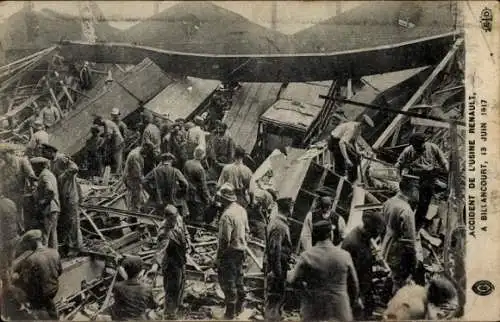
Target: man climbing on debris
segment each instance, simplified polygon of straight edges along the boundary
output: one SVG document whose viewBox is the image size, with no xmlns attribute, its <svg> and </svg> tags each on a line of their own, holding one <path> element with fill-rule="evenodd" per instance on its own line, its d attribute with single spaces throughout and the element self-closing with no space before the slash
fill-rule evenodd
<svg viewBox="0 0 500 322">
<path fill-rule="evenodd" d="M 207 184 L 207 174 L 201 163 L 205 157 L 205 151 L 202 147 L 197 147 L 194 152 L 194 159 L 190 160 L 185 163 L 183 173 L 184 173 L 189 184 L 189 188 L 187 198 L 187 203 L 191 219 L 198 222 L 203 222 L 205 217 L 204 212 L 211 202 L 211 198 Z"/>
<path fill-rule="evenodd" d="M 225 310 L 224 319 L 233 319 L 243 311 L 244 300 L 246 295 L 244 290 L 243 267 L 247 245 L 247 238 L 249 230 L 246 210 L 238 203 L 234 188 L 230 183 L 225 183 L 220 188 L 216 197 L 221 204 L 223 211 L 219 221 L 218 246 L 216 260 L 215 264 L 218 270 L 218 279 L 225 298 Z"/>
<path fill-rule="evenodd" d="M 292 246 L 290 234 L 290 230 L 288 224 L 288 219 L 293 212 L 293 199 L 285 197 L 277 200 L 277 213 L 271 220 L 268 227 L 268 233 L 265 257 L 267 284 L 267 301 L 265 304 L 265 317 L 267 321 L 280 321 L 281 319 L 283 306 L 285 302 L 285 290 L 287 273 L 292 252 Z"/>
<path fill-rule="evenodd" d="M 24 196 L 25 192 L 30 190 L 37 178 L 31 164 L 27 158 L 15 155 L 16 153 L 22 150 L 23 147 L 7 143 L 0 143 L 0 174 L 2 189 L 4 196 L 14 202 L 18 211 L 17 214 L 17 221 L 18 233 L 21 234 L 32 224 L 32 219 L 28 214 L 24 212 Z"/>
<path fill-rule="evenodd" d="M 43 244 L 51 248 L 58 249 L 58 243 L 57 226 L 61 208 L 60 207 L 60 201 L 58 185 L 56 177 L 50 170 L 50 162 L 48 159 L 41 157 L 37 157 L 30 160 L 38 177 L 38 184 L 35 196 L 36 202 L 36 206 L 38 210 L 38 219 L 43 229 Z"/>
<path fill-rule="evenodd" d="M 378 259 L 375 255 L 374 243 L 374 239 L 380 236 L 383 232 L 385 228 L 385 221 L 380 211 L 365 211 L 362 216 L 362 225 L 355 227 L 344 239 L 341 246 L 344 250 L 348 251 L 353 261 L 359 281 L 360 293 L 360 299 L 363 305 L 363 311 L 354 312 L 356 320 L 367 320 L 371 318 L 375 305 L 372 292 L 373 278 L 372 269 L 377 263 Z"/>
<path fill-rule="evenodd" d="M 363 122 L 352 121 L 341 123 L 331 132 L 328 143 L 329 150 L 333 153 L 335 172 L 342 176 L 347 175 L 347 179 L 351 182 L 354 182 L 357 178 L 357 173 L 360 162 L 359 153 L 357 145 L 364 126 L 374 127 L 374 124 L 371 118 L 366 115 L 363 115 Z"/>
<path fill-rule="evenodd" d="M 296 265 L 288 277 L 288 281 L 301 291 L 301 315 L 303 321 L 353 321 L 353 316 L 351 307 L 357 302 L 359 289 L 357 275 L 351 257 L 347 251 L 333 245 L 331 238 L 332 226 L 330 220 L 321 220 L 314 223 L 312 234 L 314 246 L 301 254 Z"/>
<path fill-rule="evenodd" d="M 218 182 L 218 187 L 221 187 L 223 184 L 228 183 L 234 187 L 235 191 L 238 201 L 238 203 L 246 209 L 252 197 L 249 190 L 250 186 L 251 178 L 253 174 L 251 170 L 242 162 L 246 154 L 245 150 L 239 146 L 235 148 L 234 162 L 227 165 L 223 168 L 220 176 Z"/>
<path fill-rule="evenodd" d="M 330 221 L 332 225 L 331 239 L 334 245 L 339 245 L 345 236 L 345 230 L 346 224 L 344 218 L 335 212 L 332 208 L 332 199 L 329 197 L 321 197 L 315 208 L 306 215 L 301 231 L 300 238 L 301 249 L 304 251 L 309 249 L 313 246 L 312 229 L 315 222 L 326 220 Z"/>
<path fill-rule="evenodd" d="M 180 170 L 174 167 L 173 164 L 175 161 L 175 156 L 169 153 L 161 154 L 161 163 L 148 174 L 146 176 L 143 181 L 143 186 L 150 196 L 150 199 L 157 209 L 164 209 L 165 205 L 171 204 L 177 207 L 183 216 L 187 216 L 188 212 L 185 197 L 189 187 L 188 182 Z"/>
<path fill-rule="evenodd" d="M 224 166 L 234 161 L 235 144 L 231 137 L 226 134 L 227 129 L 227 125 L 220 121 L 216 121 L 216 125 L 213 134 L 208 141 L 208 160 L 212 169 L 213 169 L 217 176 L 219 176 Z"/>
<path fill-rule="evenodd" d="M 417 235 L 415 225 L 415 215 L 410 204 L 418 202 L 419 194 L 419 178 L 414 176 L 407 175 L 403 175 L 402 179 L 399 184 L 400 190 L 395 196 L 389 199 L 384 203 L 382 211 L 386 224 L 385 235 L 382 244 L 382 253 L 392 271 L 393 283 L 393 293 L 394 293 L 409 282 L 415 273 L 417 265 Z"/>
<path fill-rule="evenodd" d="M 261 187 L 257 185 L 253 191 L 253 198 L 250 209 L 248 211 L 248 217 L 250 229 L 251 234 L 256 237 L 262 240 L 265 240 L 265 234 L 267 223 L 269 222 L 271 214 L 276 206 L 276 202 L 278 193 L 275 188 L 271 186 L 265 187 Z"/>
<path fill-rule="evenodd" d="M 111 308 L 111 314 L 112 320 L 118 320 L 122 321 L 129 320 L 146 320 L 147 318 L 146 313 L 147 309 L 155 309 L 157 306 L 153 296 L 152 288 L 139 280 L 139 273 L 143 270 L 144 262 L 139 256 L 130 256 L 124 258 L 121 264 L 127 275 L 127 280 L 123 281 L 117 282 L 113 289 L 114 303 Z"/>
<path fill-rule="evenodd" d="M 148 154 L 148 150 L 152 151 L 153 147 L 148 144 L 134 148 L 134 149 L 130 151 L 126 159 L 123 174 L 123 181 L 127 189 L 128 195 L 127 201 L 129 210 L 138 211 L 143 204 L 143 196 L 142 181 L 144 177 L 144 157 Z"/>
<path fill-rule="evenodd" d="M 204 121 L 201 116 L 195 116 L 193 122 L 194 120 L 194 126 L 189 129 L 187 135 L 187 152 L 189 156 L 193 155 L 195 148 L 199 146 L 206 150 L 206 132 L 202 128 Z"/>
<path fill-rule="evenodd" d="M 41 112 L 41 119 L 46 129 L 49 129 L 59 122 L 61 119 L 61 114 L 59 110 L 51 100 L 49 99 L 44 107 Z"/>
<path fill-rule="evenodd" d="M 103 158 L 104 150 L 103 152 L 104 144 L 104 139 L 100 135 L 100 128 L 96 125 L 91 125 L 91 138 L 87 139 L 86 146 L 86 159 L 88 174 L 89 178 L 101 177 L 103 172 Z"/>
<path fill-rule="evenodd" d="M 445 188 L 447 184 L 439 180 L 439 174 L 447 174 L 449 169 L 447 160 L 441 149 L 435 144 L 427 141 L 426 135 L 422 133 L 414 133 L 409 140 L 410 145 L 403 150 L 398 159 L 395 166 L 404 174 L 404 173 L 420 177 L 419 201 L 415 216 L 417 232 L 423 226 L 431 200 L 438 187 Z"/>
<path fill-rule="evenodd" d="M 104 165 L 111 165 L 112 170 L 114 174 L 121 175 L 122 171 L 124 140 L 119 128 L 112 120 L 105 119 L 101 116 L 96 116 L 93 123 L 101 127 L 104 129 L 103 133 L 105 149 L 105 161 Z"/>
<path fill-rule="evenodd" d="M 27 146 L 27 154 L 32 157 L 41 156 L 41 150 L 43 144 L 49 144 L 49 134 L 45 130 L 43 123 L 40 119 L 36 119 L 33 124 L 33 132 Z"/>
<path fill-rule="evenodd" d="M 59 289 L 59 277 L 62 272 L 62 265 L 60 256 L 56 249 L 46 247 L 42 242 L 42 231 L 38 230 L 30 230 L 23 235 L 22 242 L 33 252 L 26 257 L 22 259 L 14 265 L 13 271 L 17 273 L 16 282 L 25 293 L 32 309 L 46 311 L 51 319 L 58 320 L 58 315 L 54 301 L 54 298 Z"/>
<path fill-rule="evenodd" d="M 165 293 L 165 298 L 164 319 L 171 320 L 175 320 L 179 319 L 178 310 L 182 303 L 185 284 L 185 273 L 186 255 L 190 245 L 189 234 L 181 216 L 175 206 L 171 205 L 167 205 L 164 210 L 165 222 L 164 220 L 163 229 L 158 236 L 162 251 L 161 256 L 157 256 L 160 260 L 159 264 L 162 268 L 163 282 Z"/>
<path fill-rule="evenodd" d="M 405 286 L 399 290 L 389 302 L 384 313 L 384 321 L 390 321 L 417 320 L 448 320 L 457 319 L 456 315 L 459 307 L 457 291 L 453 284 L 444 277 L 434 277 L 425 288 L 414 284 Z"/>
<path fill-rule="evenodd" d="M 111 119 L 119 128 L 121 134 L 123 138 L 126 138 L 128 134 L 128 129 L 126 124 L 122 121 L 120 117 L 121 113 L 119 109 L 117 108 L 113 108 L 111 112 Z"/>
</svg>

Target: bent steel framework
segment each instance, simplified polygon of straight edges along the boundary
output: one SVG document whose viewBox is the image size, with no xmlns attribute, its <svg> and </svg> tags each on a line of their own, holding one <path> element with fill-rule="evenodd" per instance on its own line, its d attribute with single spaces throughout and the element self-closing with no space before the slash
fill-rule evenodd
<svg viewBox="0 0 500 322">
<path fill-rule="evenodd" d="M 457 38 L 461 35 L 460 30 L 448 33 L 441 34 L 405 42 L 375 47 L 329 53 L 272 54 L 268 55 L 236 55 L 200 54 L 170 51 L 154 48 L 121 43 L 100 43 L 94 44 L 72 41 L 64 41 L 59 45 L 62 55 L 70 61 L 86 60 L 100 63 L 137 64 L 147 57 L 152 60 L 163 69 L 169 72 L 201 78 L 250 82 L 302 82 L 309 81 L 330 80 L 338 76 L 357 77 L 436 64 L 444 57 Z M 365 64 L 358 64 L 361 60 Z"/>
</svg>

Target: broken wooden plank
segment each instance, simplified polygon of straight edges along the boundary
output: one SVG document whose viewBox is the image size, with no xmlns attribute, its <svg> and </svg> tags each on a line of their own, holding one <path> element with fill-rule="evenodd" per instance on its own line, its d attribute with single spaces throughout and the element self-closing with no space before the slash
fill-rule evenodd
<svg viewBox="0 0 500 322">
<path fill-rule="evenodd" d="M 401 110 L 402 111 L 408 111 L 411 107 L 417 103 L 426 90 L 436 78 L 441 71 L 445 68 L 448 63 L 452 58 L 459 48 L 463 42 L 463 38 L 458 38 L 455 42 L 452 48 L 434 70 L 431 74 L 419 88 Z M 383 146 L 389 138 L 394 132 L 397 126 L 404 118 L 404 115 L 398 114 L 386 129 L 379 137 L 373 145 L 373 149 L 377 149 Z"/>
<path fill-rule="evenodd" d="M 81 212 L 86 218 L 89 222 L 92 227 L 100 238 L 104 241 L 108 241 L 106 239 L 95 223 L 92 219 L 87 213 L 85 210 L 81 209 L 80 210 Z"/>
<path fill-rule="evenodd" d="M 246 251 L 261 271 L 263 268 L 263 263 L 260 261 L 258 259 L 251 249 L 247 246 L 246 247 Z"/>
<path fill-rule="evenodd" d="M 449 129 L 450 127 L 450 123 L 433 120 L 432 120 L 421 118 L 412 117 L 411 120 L 411 124 L 417 126 L 435 127 L 440 128 L 444 128 Z M 463 126 L 457 125 L 457 128 L 462 131 L 465 130 L 465 126 Z"/>
</svg>

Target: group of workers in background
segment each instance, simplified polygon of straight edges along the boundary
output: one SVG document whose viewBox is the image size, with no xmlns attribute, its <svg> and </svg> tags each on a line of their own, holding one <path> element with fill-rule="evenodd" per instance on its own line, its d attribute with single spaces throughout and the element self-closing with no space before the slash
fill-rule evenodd
<svg viewBox="0 0 500 322">
<path fill-rule="evenodd" d="M 157 263 L 164 277 L 166 319 L 178 319 L 184 290 L 186 257 L 190 251 L 190 237 L 184 221 L 218 224 L 218 248 L 214 264 L 225 300 L 224 319 L 232 319 L 242 312 L 246 295 L 243 270 L 249 232 L 266 240 L 264 269 L 267 281 L 265 315 L 267 320 L 281 320 L 288 286 L 300 291 L 302 318 L 306 321 L 369 319 L 373 312 L 372 267 L 383 258 L 390 268 L 393 281 L 392 298 L 385 313 L 385 319 L 442 319 L 452 315 L 457 306 L 457 290 L 451 282 L 443 278 L 435 278 L 425 285 L 425 279 L 419 279 L 418 231 L 425 225 L 427 209 L 434 192 L 444 187 L 435 174 L 439 171 L 448 172 L 448 164 L 441 150 L 418 132 L 410 138 L 410 144 L 401 154 L 396 164 L 402 175 L 399 192 L 384 203 L 381 212 L 367 211 L 362 216 L 363 223 L 346 234 L 344 218 L 335 212 L 333 198 L 320 196 L 302 224 L 298 259 L 293 254 L 289 225 L 295 200 L 279 194 L 273 187 L 251 187 L 252 172 L 244 163 L 246 151 L 235 144 L 227 132 L 227 126 L 219 120 L 210 136 L 203 128 L 204 121 L 200 116 L 187 123 L 180 119 L 160 127 L 146 110 L 142 116 L 143 128 L 138 145 L 124 156 L 125 138 L 131 133 L 121 119 L 119 110 L 113 109 L 110 119 L 96 116 L 87 145 L 86 163 L 90 176 L 101 176 L 105 165 L 110 165 L 113 173 L 121 178 L 128 192 L 127 204 L 130 210 L 140 211 L 152 207 L 165 218 L 158 240 L 160 255 Z M 1 194 L 0 209 L 2 251 L 9 260 L 1 263 L 2 285 L 5 291 L 15 284 L 24 291 L 32 308 L 44 311 L 49 318 L 58 317 L 53 300 L 58 288 L 58 278 L 62 271 L 59 251 L 71 256 L 77 254 L 82 244 L 79 222 L 79 205 L 81 190 L 76 179 L 79 169 L 73 161 L 49 144 L 43 123 L 35 122 L 33 135 L 28 148 L 29 160 L 16 155 L 14 146 L 5 144 L 0 147 Z M 139 257 L 127 257 L 120 262 L 129 278 L 116 284 L 113 291 L 115 300 L 110 312 L 114 320 L 142 319 L 147 309 L 157 306 L 148 287 L 138 279 L 144 265 Z M 365 125 L 373 127 L 373 121 L 366 116 L 362 122 L 344 122 L 332 131 L 328 146 L 333 154 L 335 172 L 353 182 L 357 179 L 360 154 L 357 142 Z M 34 212 L 23 212 L 25 185 L 33 190 Z M 19 239 L 33 255 L 14 262 Z M 377 236 L 383 240 L 379 251 L 372 245 Z M 216 189 L 210 189 L 210 180 Z M 61 240 L 65 246 L 59 250 Z M 209 216 L 212 211 L 218 216 Z"/>
</svg>

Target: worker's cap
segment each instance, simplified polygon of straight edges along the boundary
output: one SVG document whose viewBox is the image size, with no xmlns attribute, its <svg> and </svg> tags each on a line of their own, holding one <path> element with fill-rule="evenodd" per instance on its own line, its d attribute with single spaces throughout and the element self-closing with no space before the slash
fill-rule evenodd
<svg viewBox="0 0 500 322">
<path fill-rule="evenodd" d="M 425 134 L 421 132 L 417 132 L 417 133 L 412 134 L 410 138 L 409 139 L 409 143 L 412 145 L 420 145 L 424 143 L 427 139 L 426 135 Z"/>
<path fill-rule="evenodd" d="M 21 239 L 22 242 L 28 242 L 40 240 L 42 239 L 42 231 L 37 229 L 32 229 L 34 230 L 30 230 L 25 233 L 24 234 Z"/>
<path fill-rule="evenodd" d="M 92 133 L 99 133 L 100 131 L 100 130 L 99 126 L 95 125 L 92 125 L 90 129 Z"/>
<path fill-rule="evenodd" d="M 93 124 L 100 125 L 103 121 L 104 117 L 103 119 L 103 116 L 99 115 L 94 115 L 94 117 Z"/>
<path fill-rule="evenodd" d="M 179 118 L 175 120 L 175 123 L 180 124 L 184 124 L 185 123 L 185 119 L 181 118 Z"/>
<path fill-rule="evenodd" d="M 51 145 L 47 143 L 43 143 L 41 146 L 43 150 L 50 152 L 57 152 L 58 150 L 57 148 L 52 145 Z"/>
<path fill-rule="evenodd" d="M 168 217 L 179 214 L 178 213 L 178 209 L 174 206 L 175 205 L 169 204 L 165 207 L 164 212 L 164 216 L 167 217 Z"/>
<path fill-rule="evenodd" d="M 371 127 L 374 127 L 374 123 L 372 119 L 368 116 L 366 115 L 361 116 L 363 117 L 363 121 L 368 125 Z"/>
<path fill-rule="evenodd" d="M 0 143 L 0 153 L 3 154 L 9 153 L 13 153 L 24 150 L 24 147 L 20 145 L 9 143 Z"/>
<path fill-rule="evenodd" d="M 228 201 L 233 202 L 237 200 L 233 185 L 229 183 L 224 183 L 219 189 L 217 193 L 217 196 Z"/>
<path fill-rule="evenodd" d="M 160 160 L 163 161 L 175 161 L 176 159 L 176 157 L 171 153 L 163 153 L 162 155 L 161 153 Z"/>
<path fill-rule="evenodd" d="M 36 119 L 33 123 L 33 127 L 37 129 L 38 129 L 42 128 L 44 124 L 43 124 L 42 120 L 38 119 Z"/>
<path fill-rule="evenodd" d="M 140 256 L 128 256 L 123 259 L 123 261 L 121 265 L 125 270 L 126 271 L 129 278 L 133 277 L 139 273 L 142 270 L 144 263 Z"/>
<path fill-rule="evenodd" d="M 152 122 L 153 120 L 153 115 L 150 111 L 146 110 L 145 109 L 142 113 L 143 119 L 147 121 Z"/>
<path fill-rule="evenodd" d="M 200 116 L 196 115 L 198 116 L 195 116 L 193 120 L 195 124 L 200 125 L 204 122 L 204 119 Z"/>
<path fill-rule="evenodd" d="M 35 165 L 36 164 L 48 164 L 50 162 L 47 158 L 41 157 L 35 157 L 30 159 L 31 164 Z"/>
<path fill-rule="evenodd" d="M 117 116 L 120 115 L 120 110 L 117 108 L 113 108 L 111 112 L 112 117 L 113 116 Z"/>
<path fill-rule="evenodd" d="M 188 122 L 185 124 L 185 128 L 188 129 L 190 129 L 194 127 L 196 125 L 192 122 Z"/>
<path fill-rule="evenodd" d="M 200 146 L 197 146 L 194 151 L 194 158 L 197 160 L 203 160 L 205 157 L 206 153 L 204 148 Z"/>
<path fill-rule="evenodd" d="M 321 220 L 314 223 L 313 224 L 313 233 L 315 234 L 322 233 L 326 233 L 330 232 L 333 228 L 331 221 L 327 220 Z"/>
</svg>

